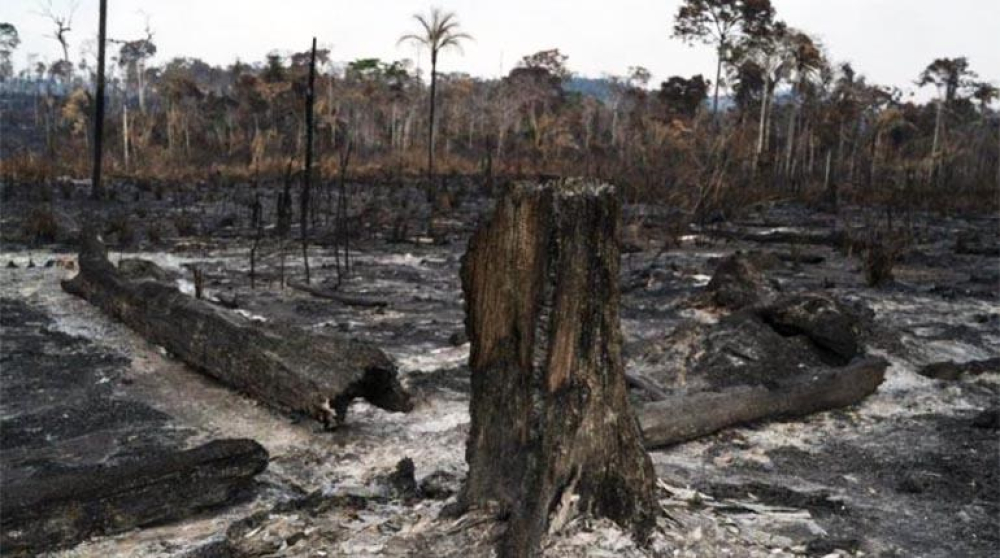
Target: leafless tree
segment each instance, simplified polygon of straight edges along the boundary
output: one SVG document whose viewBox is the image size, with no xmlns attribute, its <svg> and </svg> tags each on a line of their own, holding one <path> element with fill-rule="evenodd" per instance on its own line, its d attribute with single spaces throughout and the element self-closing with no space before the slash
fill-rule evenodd
<svg viewBox="0 0 1000 558">
<path fill-rule="evenodd" d="M 52 0 L 48 0 L 44 5 L 40 6 L 40 15 L 50 20 L 55 29 L 51 37 L 58 41 L 63 51 L 63 61 L 70 69 L 72 66 L 69 59 L 69 46 L 68 35 L 72 30 L 72 24 L 75 13 L 78 6 L 78 2 L 72 2 L 69 6 L 67 12 L 57 12 L 53 6 Z"/>
</svg>

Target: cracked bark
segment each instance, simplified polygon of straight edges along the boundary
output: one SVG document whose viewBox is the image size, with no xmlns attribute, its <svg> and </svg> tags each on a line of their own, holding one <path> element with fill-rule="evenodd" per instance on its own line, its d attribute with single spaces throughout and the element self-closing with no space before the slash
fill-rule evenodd
<svg viewBox="0 0 1000 558">
<path fill-rule="evenodd" d="M 538 185 L 515 185 L 499 201 L 493 217 L 473 236 L 461 268 L 466 304 L 466 328 L 472 344 L 470 363 L 472 374 L 471 427 L 466 451 L 469 471 L 458 508 L 499 506 L 509 523 L 497 549 L 501 556 L 534 556 L 553 516 L 557 523 L 579 512 L 609 517 L 644 540 L 654 520 L 653 488 L 656 478 L 628 400 L 621 350 L 618 279 L 620 232 L 620 203 L 612 186 L 582 181 L 559 181 Z"/>
</svg>

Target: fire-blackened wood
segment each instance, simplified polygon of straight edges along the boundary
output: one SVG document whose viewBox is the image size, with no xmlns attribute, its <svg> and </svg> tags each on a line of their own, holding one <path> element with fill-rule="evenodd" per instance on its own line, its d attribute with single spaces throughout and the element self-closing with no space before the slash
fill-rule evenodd
<svg viewBox="0 0 1000 558">
<path fill-rule="evenodd" d="M 517 184 L 499 201 L 492 219 L 475 233 L 462 265 L 462 281 L 467 307 L 466 327 L 471 343 L 470 366 L 472 370 L 471 429 L 467 446 L 469 470 L 459 507 L 499 505 L 509 516 L 508 528 L 498 548 L 502 556 L 534 555 L 550 524 L 582 511 L 610 518 L 643 537 L 652 524 L 654 471 L 643 446 L 635 417 L 629 405 L 621 351 L 618 279 L 621 205 L 612 186 L 580 181 L 558 181 L 541 185 Z"/>
<path fill-rule="evenodd" d="M 91 536 L 123 532 L 134 528 L 188 516 L 199 510 L 229 502 L 252 486 L 254 477 L 267 467 L 268 452 L 253 440 L 220 440 L 184 452 L 171 452 L 125 461 L 112 465 L 100 465 L 69 469 L 65 472 L 49 474 L 4 486 L 0 543 L 5 555 L 28 555 L 74 544 Z"/>
<path fill-rule="evenodd" d="M 724 388 L 718 391 L 707 391 L 691 394 L 676 395 L 643 406 L 637 411 L 646 446 L 651 448 L 671 445 L 708 435 L 728 427 L 765 419 L 802 416 L 817 412 L 844 407 L 857 403 L 875 391 L 883 381 L 887 361 L 869 357 L 842 368 L 828 369 L 775 382 L 774 385 L 741 385 Z"/>
<path fill-rule="evenodd" d="M 410 398 L 399 383 L 395 364 L 385 353 L 370 344 L 276 325 L 256 324 L 209 303 L 186 296 L 173 286 L 155 281 L 127 281 L 107 259 L 104 245 L 95 235 L 84 234 L 79 259 L 80 273 L 71 280 L 63 282 L 63 289 L 86 299 L 113 317 L 121 320 L 149 341 L 164 347 L 188 364 L 229 385 L 275 407 L 306 413 L 328 425 L 344 419 L 348 406 L 353 399 L 360 397 L 379 407 L 393 411 L 408 411 L 413 407 Z"/>
<path fill-rule="evenodd" d="M 336 292 L 325 288 L 307 285 L 293 281 L 289 281 L 288 286 L 294 289 L 310 294 L 314 297 L 332 300 L 348 306 L 353 306 L 373 308 L 383 308 L 389 305 L 386 300 L 369 298 L 358 296 L 353 296 Z"/>
</svg>

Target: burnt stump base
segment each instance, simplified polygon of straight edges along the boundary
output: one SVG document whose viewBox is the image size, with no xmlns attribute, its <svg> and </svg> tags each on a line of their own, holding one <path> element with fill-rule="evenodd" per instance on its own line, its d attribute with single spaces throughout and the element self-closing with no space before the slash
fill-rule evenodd
<svg viewBox="0 0 1000 558">
<path fill-rule="evenodd" d="M 543 534 L 581 512 L 609 518 L 645 540 L 654 522 L 654 470 L 643 445 L 639 427 L 628 400 L 621 350 L 619 307 L 620 202 L 613 186 L 582 180 L 563 180 L 540 184 L 514 184 L 498 202 L 494 214 L 472 237 L 460 273 L 466 302 L 466 328 L 471 344 L 470 366 L 472 371 L 471 427 L 466 454 L 469 470 L 458 508 L 498 506 L 509 522 L 497 548 L 500 556 L 529 556 L 537 553 Z"/>
</svg>

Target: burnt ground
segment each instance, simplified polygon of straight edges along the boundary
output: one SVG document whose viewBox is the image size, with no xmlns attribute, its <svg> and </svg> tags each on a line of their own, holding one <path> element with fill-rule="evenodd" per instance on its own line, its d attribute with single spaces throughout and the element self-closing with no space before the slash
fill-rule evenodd
<svg viewBox="0 0 1000 558">
<path fill-rule="evenodd" d="M 182 556 L 216 551 L 229 526 L 257 512 L 313 494 L 327 504 L 273 510 L 263 528 L 243 532 L 282 541 L 269 550 L 281 555 L 476 554 L 490 533 L 484 522 L 443 523 L 436 516 L 464 475 L 464 443 L 468 420 L 468 346 L 461 337 L 463 315 L 458 269 L 466 238 L 489 203 L 478 190 L 455 187 L 452 199 L 435 201 L 441 211 L 431 223 L 424 193 L 415 187 L 352 186 L 354 270 L 343 291 L 388 301 L 385 309 L 349 307 L 280 286 L 279 274 L 302 278 L 297 246 L 270 238 L 264 244 L 257 289 L 249 288 L 247 192 L 194 187 L 179 193 L 154 185 L 119 188 L 118 200 L 102 210 L 117 227 L 104 236 L 122 246 L 111 257 L 148 257 L 174 273 L 182 289 L 191 289 L 189 263 L 205 269 L 208 295 L 235 296 L 244 317 L 294 324 L 376 342 L 399 361 L 404 384 L 416 393 L 417 407 L 408 415 L 390 414 L 357 402 L 346 425 L 330 433 L 311 421 L 274 412 L 199 375 L 85 303 L 60 291 L 58 279 L 73 275 L 70 236 L 85 219 L 82 187 L 55 186 L 49 196 L 60 227 L 50 238 L 25 237 L 25 219 L 39 202 L 16 192 L 4 201 L 2 256 L 4 416 L 20 412 L 21 398 L 7 389 L 8 379 L 57 365 L 59 386 L 77 386 L 81 403 L 104 388 L 145 405 L 172 428 L 170 442 L 187 447 L 219 436 L 256 438 L 272 455 L 255 499 L 184 521 L 85 542 L 66 555 Z M 607 523 L 578 521 L 549 538 L 546 555 L 781 555 L 992 556 L 998 550 L 1000 449 L 995 419 L 982 412 L 998 409 L 1000 370 L 950 381 L 926 379 L 916 371 L 933 362 L 982 360 L 1000 356 L 1000 317 L 996 219 L 915 214 L 903 223 L 911 238 L 895 269 L 895 283 L 876 289 L 865 287 L 861 257 L 831 246 L 724 239 L 722 232 L 825 234 L 834 229 L 861 232 L 872 228 L 881 214 L 848 207 L 838 218 L 794 205 L 770 205 L 705 229 L 677 225 L 678 215 L 657 207 L 627 205 L 622 315 L 629 369 L 656 378 L 677 367 L 664 343 L 679 325 L 717 321 L 720 316 L 689 302 L 707 283 L 719 259 L 737 251 L 770 253 L 767 275 L 784 292 L 816 290 L 872 308 L 878 332 L 868 340 L 867 353 L 887 358 L 891 365 L 879 391 L 857 406 L 796 420 L 754 424 L 651 453 L 661 479 L 663 516 L 651 546 L 642 548 Z M 312 261 L 316 281 L 332 283 L 336 275 L 329 231 L 321 216 Z M 414 460 L 416 481 L 428 487 L 420 497 L 400 495 L 386 479 L 405 456 Z M 55 420 L 40 420 L 41 428 L 87 447 L 86 428 L 74 430 Z M 15 338 L 21 322 L 45 323 L 45 341 Z M 10 437 L 4 427 L 3 446 L 31 436 Z"/>
<path fill-rule="evenodd" d="M 1 450 L 4 483 L 15 483 L 25 474 L 44 474 L 80 464 L 96 464 L 150 451 L 163 451 L 181 444 L 190 432 L 172 425 L 170 417 L 144 403 L 114 396 L 115 387 L 123 380 L 129 361 L 121 356 L 101 348 L 86 340 L 56 330 L 50 317 L 20 300 L 1 298 L 0 305 L 3 350 L 1 375 L 3 406 Z"/>
</svg>

